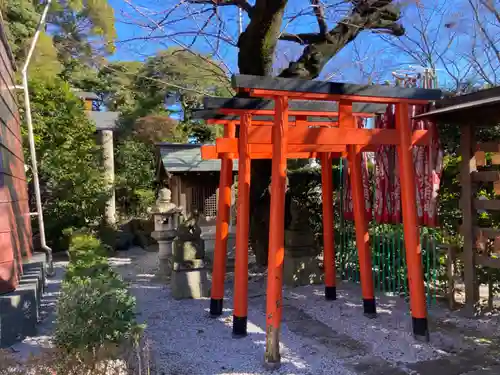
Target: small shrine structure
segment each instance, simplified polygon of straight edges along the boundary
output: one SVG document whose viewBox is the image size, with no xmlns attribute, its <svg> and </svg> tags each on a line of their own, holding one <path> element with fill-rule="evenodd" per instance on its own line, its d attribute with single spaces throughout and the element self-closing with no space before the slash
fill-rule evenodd
<svg viewBox="0 0 500 375">
<path fill-rule="evenodd" d="M 272 163 L 268 272 L 266 298 L 266 363 L 273 368 L 280 364 L 279 341 L 282 305 L 283 263 L 285 254 L 284 245 L 284 214 L 287 158 L 321 158 L 323 178 L 324 263 L 325 281 L 325 297 L 329 300 L 336 300 L 335 260 L 333 238 L 333 208 L 331 166 L 333 154 L 347 156 L 349 163 L 357 246 L 360 266 L 363 309 L 365 315 L 371 318 L 376 317 L 376 305 L 373 282 L 370 243 L 362 184 L 361 160 L 362 152 L 375 150 L 379 145 L 396 145 L 398 153 L 406 256 L 408 272 L 413 333 L 417 339 L 428 340 L 429 333 L 417 214 L 415 205 L 416 187 L 412 149 L 414 145 L 427 145 L 431 143 L 433 134 L 430 130 L 412 130 L 410 124 L 411 106 L 426 105 L 441 98 L 441 90 L 394 87 L 378 85 L 361 85 L 304 80 L 237 75 L 232 78 L 233 87 L 239 92 L 258 99 L 236 98 L 206 107 L 217 112 L 211 122 L 225 124 L 224 137 L 217 140 L 215 145 L 202 147 L 202 158 L 207 159 L 221 158 L 217 223 L 210 311 L 214 315 L 222 314 L 226 249 L 230 202 L 231 168 L 233 159 L 238 159 L 238 187 L 233 332 L 237 336 L 246 335 L 248 303 L 248 253 L 250 170 L 251 159 L 270 158 Z M 359 129 L 357 117 L 372 117 L 375 111 L 364 109 L 373 105 L 395 105 L 396 129 Z M 240 135 L 236 138 L 236 125 Z M 256 116 L 272 116 L 263 119 Z"/>
</svg>

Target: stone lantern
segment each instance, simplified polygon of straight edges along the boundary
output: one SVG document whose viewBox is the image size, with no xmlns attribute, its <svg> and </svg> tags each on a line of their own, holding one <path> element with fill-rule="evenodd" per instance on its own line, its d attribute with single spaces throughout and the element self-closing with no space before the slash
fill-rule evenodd
<svg viewBox="0 0 500 375">
<path fill-rule="evenodd" d="M 172 295 L 175 299 L 198 298 L 208 297 L 210 288 L 208 278 L 208 272 L 205 261 L 205 252 L 204 241 L 201 237 L 201 229 L 198 224 L 199 214 L 195 211 L 190 214 L 184 222 L 180 223 L 177 229 L 177 235 L 173 244 L 173 269 L 171 277 L 171 287 Z"/>
<path fill-rule="evenodd" d="M 152 213 L 154 217 L 154 231 L 151 235 L 158 243 L 159 250 L 158 255 L 159 266 L 158 269 L 158 276 L 163 277 L 168 277 L 171 275 L 173 266 L 173 242 L 177 234 L 177 227 L 179 226 L 182 209 L 171 202 L 171 191 L 167 188 L 160 189 L 157 201 Z"/>
</svg>

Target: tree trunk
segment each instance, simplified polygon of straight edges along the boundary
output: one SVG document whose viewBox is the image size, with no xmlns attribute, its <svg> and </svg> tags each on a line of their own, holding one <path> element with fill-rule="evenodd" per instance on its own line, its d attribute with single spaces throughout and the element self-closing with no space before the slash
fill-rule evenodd
<svg viewBox="0 0 500 375">
<path fill-rule="evenodd" d="M 290 63 L 289 67 L 281 72 L 280 77 L 290 78 L 313 79 L 317 77 L 328 61 L 344 47 L 356 38 L 360 32 L 366 29 L 381 29 L 388 30 L 395 35 L 403 35 L 404 29 L 396 23 L 400 16 L 398 9 L 391 5 L 393 0 L 366 0 L 358 2 L 349 15 L 326 34 L 302 34 L 310 38 L 301 56 L 297 61 Z M 278 39 L 291 40 L 296 41 L 303 38 L 282 35 L 280 31 L 285 7 L 288 0 L 257 0 L 251 12 L 250 23 L 240 37 L 238 43 L 239 50 L 238 59 L 239 73 L 248 75 L 265 76 L 272 74 L 272 66 Z M 251 209 L 250 240 L 258 264 L 267 265 L 269 223 L 269 210 L 270 198 L 267 189 L 270 183 L 272 160 L 253 160 L 251 167 L 251 182 L 250 205 Z M 289 205 L 285 202 L 285 226 L 289 219 Z M 287 196 L 286 202 L 290 202 L 291 197 Z M 246 93 L 239 93 L 242 97 Z"/>
<path fill-rule="evenodd" d="M 239 50 L 238 59 L 238 63 L 240 74 L 244 74 L 260 76 L 272 75 L 272 65 L 279 36 L 285 7 L 288 0 L 257 0 L 252 11 L 250 22 L 246 29 L 240 36 L 238 43 Z"/>
</svg>

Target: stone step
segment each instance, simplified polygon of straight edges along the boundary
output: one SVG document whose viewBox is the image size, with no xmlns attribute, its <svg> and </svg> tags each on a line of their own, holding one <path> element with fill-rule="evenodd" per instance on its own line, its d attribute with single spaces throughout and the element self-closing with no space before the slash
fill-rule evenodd
<svg viewBox="0 0 500 375">
<path fill-rule="evenodd" d="M 45 288 L 47 272 L 45 258 L 45 254 L 41 254 L 35 253 L 30 260 L 25 260 L 23 264 L 23 274 L 20 279 L 18 287 L 14 291 L 0 295 L 0 348 L 5 348 L 10 346 L 28 336 L 36 335 L 37 331 L 37 324 L 40 318 L 40 306 Z"/>
</svg>

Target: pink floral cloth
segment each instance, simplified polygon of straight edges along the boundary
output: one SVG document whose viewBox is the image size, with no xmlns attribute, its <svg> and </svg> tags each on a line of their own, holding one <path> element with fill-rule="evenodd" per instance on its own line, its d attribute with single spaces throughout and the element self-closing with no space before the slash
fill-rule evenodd
<svg viewBox="0 0 500 375">
<path fill-rule="evenodd" d="M 366 153 L 363 153 L 362 166 L 364 194 L 367 220 L 371 220 L 373 207 L 373 217 L 377 223 L 388 223 L 397 224 L 402 222 L 401 199 L 401 188 L 399 174 L 399 163 L 395 146 L 379 146 L 375 153 L 375 165 L 374 174 L 375 196 L 372 204 L 370 190 L 370 178 Z M 432 135 L 431 145 L 427 146 L 413 146 L 413 158 L 415 167 L 416 203 L 419 224 L 432 227 L 438 226 L 437 213 L 438 195 L 443 166 L 443 151 L 440 144 L 436 124 L 426 120 L 411 120 L 412 130 L 430 130 Z M 353 221 L 353 210 L 351 186 L 349 176 L 345 172 L 344 177 L 344 219 Z M 385 113 L 377 118 L 375 122 L 375 128 L 384 129 L 395 129 L 395 122 L 394 105 L 389 105 Z M 412 107 L 410 115 L 412 117 L 427 110 L 424 106 Z M 361 118 L 357 126 L 364 127 Z"/>
</svg>

